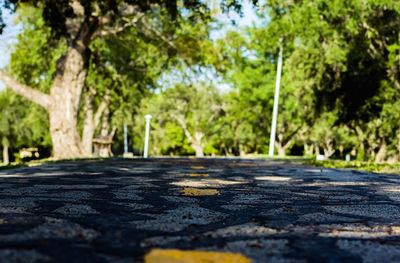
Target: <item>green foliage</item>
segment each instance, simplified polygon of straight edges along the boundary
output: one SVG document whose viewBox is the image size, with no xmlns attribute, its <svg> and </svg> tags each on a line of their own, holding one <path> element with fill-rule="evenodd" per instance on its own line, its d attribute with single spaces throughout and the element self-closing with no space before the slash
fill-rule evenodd
<svg viewBox="0 0 400 263">
<path fill-rule="evenodd" d="M 10 61 L 9 69 L 18 80 L 25 84 L 43 91 L 48 92 L 50 88 L 56 69 L 56 62 L 64 53 L 66 49 L 65 43 L 53 38 L 51 34 L 51 29 L 45 25 L 45 23 L 42 17 L 42 13 L 40 9 L 25 5 L 18 10 L 17 21 L 23 26 L 23 33 L 18 35 L 18 41 L 13 48 Z"/>
<path fill-rule="evenodd" d="M 1 104 L 0 112 L 1 116 L 0 121 L 0 136 L 2 145 L 6 145 L 12 148 L 17 149 L 23 147 L 36 147 L 40 146 L 45 147 L 49 147 L 51 143 L 48 131 L 48 125 L 45 111 L 38 106 L 14 94 L 9 90 L 7 89 L 0 92 L 0 106 Z"/>
</svg>

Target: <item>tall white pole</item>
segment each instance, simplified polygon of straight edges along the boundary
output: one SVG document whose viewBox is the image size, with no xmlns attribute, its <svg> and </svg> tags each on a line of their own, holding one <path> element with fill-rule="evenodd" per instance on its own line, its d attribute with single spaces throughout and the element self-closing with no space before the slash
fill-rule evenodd
<svg viewBox="0 0 400 263">
<path fill-rule="evenodd" d="M 148 158 L 148 151 L 149 141 L 150 125 L 150 121 L 152 117 L 150 114 L 146 114 L 148 115 L 145 115 L 146 124 L 145 133 L 144 150 L 144 158 Z"/>
<path fill-rule="evenodd" d="M 127 154 L 128 152 L 128 131 L 127 124 L 124 124 L 124 154 Z"/>
<path fill-rule="evenodd" d="M 282 44 L 280 47 L 278 61 L 277 69 L 276 82 L 274 100 L 273 110 L 271 128 L 270 138 L 269 149 L 269 156 L 272 157 L 274 156 L 274 148 L 276 132 L 277 119 L 278 111 L 278 106 L 280 89 L 280 85 L 282 68 L 282 61 L 283 51 Z"/>
</svg>

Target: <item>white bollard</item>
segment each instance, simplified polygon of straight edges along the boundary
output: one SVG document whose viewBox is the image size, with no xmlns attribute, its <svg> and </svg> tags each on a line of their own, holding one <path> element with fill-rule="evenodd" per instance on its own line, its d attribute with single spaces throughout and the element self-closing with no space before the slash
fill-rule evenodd
<svg viewBox="0 0 400 263">
<path fill-rule="evenodd" d="M 146 158 L 148 158 L 148 151 L 149 141 L 150 125 L 150 121 L 152 117 L 150 114 L 146 114 L 148 115 L 145 115 L 146 124 L 145 133 L 144 149 L 144 153 L 143 157 Z"/>
</svg>

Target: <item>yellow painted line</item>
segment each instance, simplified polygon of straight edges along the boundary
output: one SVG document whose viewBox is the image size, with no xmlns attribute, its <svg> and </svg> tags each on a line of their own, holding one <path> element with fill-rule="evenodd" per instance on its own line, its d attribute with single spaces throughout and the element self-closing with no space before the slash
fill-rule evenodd
<svg viewBox="0 0 400 263">
<path fill-rule="evenodd" d="M 198 251 L 190 250 L 166 249 L 152 249 L 145 257 L 145 263 L 249 263 L 252 261 L 243 255 L 238 253 L 222 252 Z"/>
<path fill-rule="evenodd" d="M 205 166 L 192 166 L 189 168 L 193 169 L 202 170 L 200 169 L 205 169 Z"/>
<path fill-rule="evenodd" d="M 224 180 L 220 179 L 207 179 L 205 178 L 200 180 L 196 179 L 197 180 L 191 179 L 186 179 L 175 182 L 169 183 L 172 185 L 186 187 L 194 187 L 201 188 L 203 187 L 208 188 L 208 187 L 212 188 L 216 188 L 221 187 L 225 185 L 229 185 L 242 184 L 245 182 L 241 181 Z"/>
<path fill-rule="evenodd" d="M 194 173 L 189 173 L 188 175 L 192 177 L 207 177 L 210 175 L 206 173 L 205 174 L 195 173 Z"/>
<path fill-rule="evenodd" d="M 400 226 L 392 226 L 391 229 L 391 231 L 393 234 L 400 235 Z"/>
<path fill-rule="evenodd" d="M 211 196 L 218 195 L 219 193 L 219 191 L 215 189 L 201 189 L 189 187 L 185 187 L 187 188 L 183 188 L 182 191 L 183 195 L 190 196 Z"/>
</svg>

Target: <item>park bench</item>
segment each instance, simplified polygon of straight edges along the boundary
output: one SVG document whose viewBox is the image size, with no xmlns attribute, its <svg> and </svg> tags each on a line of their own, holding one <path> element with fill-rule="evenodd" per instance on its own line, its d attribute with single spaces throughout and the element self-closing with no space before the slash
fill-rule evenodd
<svg viewBox="0 0 400 263">
<path fill-rule="evenodd" d="M 104 136 L 100 136 L 93 139 L 94 153 L 95 156 L 105 157 L 109 157 L 113 156 L 112 150 L 113 138 L 115 134 L 116 130 L 115 126 L 112 131 L 109 135 Z"/>
</svg>

